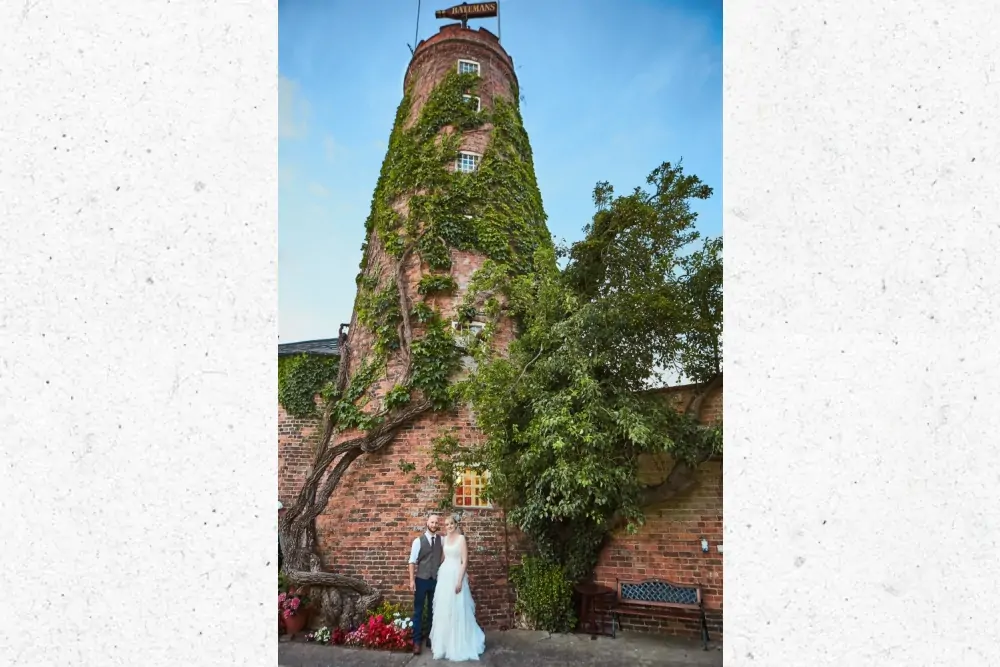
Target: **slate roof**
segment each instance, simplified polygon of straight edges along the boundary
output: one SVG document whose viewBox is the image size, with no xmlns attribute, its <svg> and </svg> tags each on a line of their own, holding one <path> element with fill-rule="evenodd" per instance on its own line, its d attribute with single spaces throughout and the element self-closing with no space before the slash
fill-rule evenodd
<svg viewBox="0 0 1000 667">
<path fill-rule="evenodd" d="M 278 357 L 298 354 L 330 355 L 335 356 L 339 355 L 339 350 L 338 339 L 332 338 L 281 344 L 278 347 Z"/>
</svg>

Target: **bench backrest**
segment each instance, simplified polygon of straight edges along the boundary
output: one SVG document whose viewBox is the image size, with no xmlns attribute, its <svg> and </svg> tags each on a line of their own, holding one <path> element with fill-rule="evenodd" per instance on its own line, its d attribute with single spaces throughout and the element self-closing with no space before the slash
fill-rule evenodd
<svg viewBox="0 0 1000 667">
<path fill-rule="evenodd" d="M 617 596 L 620 601 L 640 603 L 645 605 L 662 606 L 691 605 L 700 606 L 702 601 L 702 592 L 700 586 L 682 585 L 663 580 L 653 580 L 635 582 L 618 580 Z"/>
</svg>

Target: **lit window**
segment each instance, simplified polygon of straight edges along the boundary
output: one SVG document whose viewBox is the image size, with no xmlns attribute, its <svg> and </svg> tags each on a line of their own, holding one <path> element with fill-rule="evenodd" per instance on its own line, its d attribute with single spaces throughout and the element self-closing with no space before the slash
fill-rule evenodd
<svg viewBox="0 0 1000 667">
<path fill-rule="evenodd" d="M 478 62 L 460 59 L 458 62 L 458 70 L 459 74 L 473 73 L 479 76 L 480 70 L 480 66 Z"/>
<path fill-rule="evenodd" d="M 487 508 L 492 506 L 483 496 L 486 481 L 488 477 L 488 472 L 481 472 L 471 469 L 467 469 L 456 475 L 455 486 L 454 503 L 455 507 L 473 507 Z"/>
<path fill-rule="evenodd" d="M 481 101 L 480 97 L 466 94 L 467 95 L 463 95 L 463 100 L 472 107 L 477 112 L 481 112 Z"/>
<path fill-rule="evenodd" d="M 474 172 L 478 167 L 480 156 L 474 153 L 460 152 L 456 165 L 456 170 L 462 172 Z"/>
</svg>

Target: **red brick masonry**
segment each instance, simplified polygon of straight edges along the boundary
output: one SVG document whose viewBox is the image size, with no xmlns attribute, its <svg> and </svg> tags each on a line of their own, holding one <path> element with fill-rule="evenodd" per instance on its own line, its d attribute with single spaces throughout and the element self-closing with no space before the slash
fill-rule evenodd
<svg viewBox="0 0 1000 667">
<path fill-rule="evenodd" d="M 466 413 L 426 417 L 402 432 L 401 437 L 381 453 L 359 457 L 317 522 L 323 554 L 329 567 L 364 577 L 395 601 L 409 601 L 406 564 L 410 542 L 421 530 L 426 512 L 435 508 L 441 493 L 435 471 L 430 471 L 432 440 L 442 427 L 457 428 L 460 439 L 472 440 L 478 436 Z M 704 463 L 697 486 L 681 497 L 647 512 L 647 523 L 637 535 L 618 534 L 604 550 L 595 573 L 596 579 L 613 587 L 617 578 L 628 580 L 660 577 L 683 583 L 699 583 L 704 589 L 712 640 L 722 639 L 723 557 L 717 547 L 722 544 L 722 461 Z M 517 563 L 520 553 L 517 530 L 506 529 L 499 510 L 472 509 L 464 511 L 463 526 L 470 542 L 470 577 L 481 625 L 493 629 L 512 625 L 512 592 L 507 580 L 508 565 Z M 295 499 L 311 459 L 310 437 L 316 437 L 317 421 L 290 418 L 279 405 L 279 498 L 287 504 Z M 681 612 L 674 621 L 660 622 L 633 618 L 623 619 L 624 627 L 697 637 L 697 617 Z M 722 389 L 717 389 L 704 403 L 701 418 L 706 423 L 721 419 Z M 648 460 L 644 476 L 652 482 L 663 473 L 667 463 Z M 689 386 L 665 390 L 664 395 L 682 405 L 691 394 Z M 709 540 L 709 553 L 701 552 L 701 538 Z M 404 472 L 406 462 L 415 465 L 413 472 Z"/>
</svg>

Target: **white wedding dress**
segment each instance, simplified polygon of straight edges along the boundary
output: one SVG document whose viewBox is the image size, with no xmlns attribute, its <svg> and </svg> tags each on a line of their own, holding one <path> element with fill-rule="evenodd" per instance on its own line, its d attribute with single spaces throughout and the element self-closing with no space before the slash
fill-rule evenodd
<svg viewBox="0 0 1000 667">
<path fill-rule="evenodd" d="M 443 546 L 444 561 L 439 568 L 433 601 L 433 624 L 430 634 L 431 649 L 434 658 L 456 661 L 477 660 L 485 649 L 485 635 L 475 619 L 475 605 L 469 589 L 467 576 L 463 576 L 461 594 L 455 592 L 460 566 L 461 551 L 460 540 L 456 538 L 452 545 L 446 537 Z"/>
</svg>

